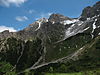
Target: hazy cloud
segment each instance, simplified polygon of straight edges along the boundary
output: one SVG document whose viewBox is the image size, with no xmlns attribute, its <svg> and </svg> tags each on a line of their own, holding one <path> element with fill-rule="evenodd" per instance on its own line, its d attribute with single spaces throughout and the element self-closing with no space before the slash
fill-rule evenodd
<svg viewBox="0 0 100 75">
<path fill-rule="evenodd" d="M 20 22 L 28 20 L 28 17 L 24 16 L 18 16 L 15 18 L 17 21 L 21 21 Z"/>
<path fill-rule="evenodd" d="M 29 14 L 31 14 L 35 12 L 36 12 L 36 11 L 32 9 L 33 10 L 29 10 Z"/>
<path fill-rule="evenodd" d="M 16 32 L 18 30 L 16 30 L 12 27 L 7 27 L 2 25 L 1 27 L 0 25 L 0 32 L 2 32 L 6 30 L 9 30 L 9 32 Z"/>
<path fill-rule="evenodd" d="M 14 5 L 19 6 L 27 1 L 28 0 L 0 0 L 0 5 L 3 6 L 9 7 L 9 6 L 13 4 Z"/>
<path fill-rule="evenodd" d="M 53 13 L 48 12 L 50 13 L 41 13 L 38 18 L 34 19 L 37 20 L 41 18 L 47 18 Z"/>
</svg>

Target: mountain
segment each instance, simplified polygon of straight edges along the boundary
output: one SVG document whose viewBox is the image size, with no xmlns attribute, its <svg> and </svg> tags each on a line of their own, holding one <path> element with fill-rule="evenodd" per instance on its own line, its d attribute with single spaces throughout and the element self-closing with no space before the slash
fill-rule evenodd
<svg viewBox="0 0 100 75">
<path fill-rule="evenodd" d="M 90 70 L 100 68 L 100 1 L 95 4 L 96 5 L 85 7 L 80 17 L 76 18 L 70 18 L 60 14 L 52 14 L 48 19 L 44 18 L 38 20 L 31 24 L 26 28 L 20 31 L 16 32 L 10 32 L 7 30 L 3 32 L 0 33 L 0 64 L 1 66 L 0 71 L 0 75 L 5 75 L 6 73 L 14 71 L 15 73 L 23 75 L 21 74 L 25 72 L 29 72 L 32 70 L 32 72 L 36 73 L 38 75 L 37 73 L 43 72 L 77 72 L 86 70 Z M 10 69 L 9 67 L 10 65 Z"/>
</svg>

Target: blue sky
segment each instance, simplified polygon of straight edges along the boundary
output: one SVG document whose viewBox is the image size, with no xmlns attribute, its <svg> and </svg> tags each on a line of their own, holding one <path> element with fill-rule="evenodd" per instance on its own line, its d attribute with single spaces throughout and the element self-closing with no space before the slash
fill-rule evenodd
<svg viewBox="0 0 100 75">
<path fill-rule="evenodd" d="M 5 26 L 7 30 L 7 27 L 11 29 L 12 28 L 14 30 L 18 30 L 22 29 L 26 27 L 30 24 L 34 22 L 36 20 L 42 17 L 49 17 L 50 14 L 55 13 L 59 13 L 69 17 L 76 18 L 74 17 L 79 17 L 84 7 L 85 8 L 86 6 L 90 6 L 94 4 L 98 1 L 100 0 L 0 0 L 0 29 L 3 30 L 2 27 L 4 28 Z"/>
</svg>

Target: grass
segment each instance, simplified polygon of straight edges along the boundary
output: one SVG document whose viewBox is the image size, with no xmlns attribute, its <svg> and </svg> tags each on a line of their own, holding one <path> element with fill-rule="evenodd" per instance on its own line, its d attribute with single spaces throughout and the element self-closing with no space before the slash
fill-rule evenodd
<svg viewBox="0 0 100 75">
<path fill-rule="evenodd" d="M 47 73 L 44 75 L 100 75 L 100 69 L 95 69 L 97 70 L 87 71 L 75 73 Z"/>
<path fill-rule="evenodd" d="M 81 71 L 80 73 L 48 73 L 45 75 L 82 75 Z"/>
</svg>

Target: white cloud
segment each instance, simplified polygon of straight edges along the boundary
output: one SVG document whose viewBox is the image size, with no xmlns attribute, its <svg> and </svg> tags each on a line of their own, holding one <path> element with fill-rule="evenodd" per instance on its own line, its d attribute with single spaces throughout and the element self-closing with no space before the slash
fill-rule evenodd
<svg viewBox="0 0 100 75">
<path fill-rule="evenodd" d="M 37 20 L 43 18 L 47 18 L 53 13 L 48 12 L 50 13 L 41 13 L 39 17 L 34 20 Z"/>
<path fill-rule="evenodd" d="M 17 21 L 21 21 L 20 22 L 28 20 L 28 17 L 24 16 L 18 16 L 15 18 Z"/>
<path fill-rule="evenodd" d="M 9 30 L 9 32 L 16 32 L 18 30 L 16 30 L 12 27 L 0 26 L 0 32 L 2 32 L 6 30 Z"/>
<path fill-rule="evenodd" d="M 0 0 L 0 5 L 3 6 L 9 7 L 9 6 L 13 4 L 14 5 L 19 6 L 27 1 L 28 0 Z"/>
<path fill-rule="evenodd" d="M 29 14 L 31 14 L 35 12 L 36 12 L 36 11 L 32 9 L 33 10 L 29 10 Z"/>
</svg>

